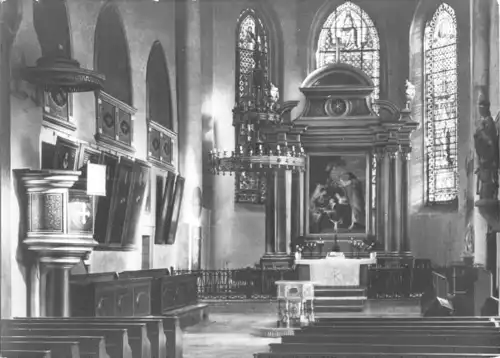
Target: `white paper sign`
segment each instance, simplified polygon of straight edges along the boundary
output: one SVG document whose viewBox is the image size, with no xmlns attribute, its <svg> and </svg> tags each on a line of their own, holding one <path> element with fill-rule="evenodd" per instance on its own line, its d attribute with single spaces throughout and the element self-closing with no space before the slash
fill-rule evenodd
<svg viewBox="0 0 500 358">
<path fill-rule="evenodd" d="M 89 163 L 87 163 L 87 194 L 97 196 L 106 196 L 106 166 L 104 165 Z"/>
</svg>

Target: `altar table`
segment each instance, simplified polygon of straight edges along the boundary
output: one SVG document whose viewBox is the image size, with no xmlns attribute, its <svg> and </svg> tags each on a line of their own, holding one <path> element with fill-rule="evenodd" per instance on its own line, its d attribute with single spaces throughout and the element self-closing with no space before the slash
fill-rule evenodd
<svg viewBox="0 0 500 358">
<path fill-rule="evenodd" d="M 367 265 L 376 264 L 376 256 L 371 256 L 373 257 L 360 259 L 350 258 L 335 258 L 313 259 L 314 260 L 304 259 L 295 260 L 295 263 L 298 267 L 300 276 L 300 266 L 309 266 L 309 276 L 308 280 L 312 282 L 316 285 L 329 286 L 360 286 L 360 269 L 361 265 Z"/>
</svg>

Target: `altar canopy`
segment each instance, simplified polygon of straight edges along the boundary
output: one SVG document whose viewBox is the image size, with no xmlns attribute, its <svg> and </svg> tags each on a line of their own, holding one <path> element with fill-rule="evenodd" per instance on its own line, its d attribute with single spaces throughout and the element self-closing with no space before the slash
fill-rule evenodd
<svg viewBox="0 0 500 358">
<path fill-rule="evenodd" d="M 308 265 L 310 269 L 310 281 L 314 282 L 315 285 L 332 286 L 360 286 L 360 265 L 367 265 L 376 264 L 376 257 L 362 259 L 330 258 L 324 258 L 326 259 L 300 260 L 295 260 L 296 265 Z"/>
</svg>

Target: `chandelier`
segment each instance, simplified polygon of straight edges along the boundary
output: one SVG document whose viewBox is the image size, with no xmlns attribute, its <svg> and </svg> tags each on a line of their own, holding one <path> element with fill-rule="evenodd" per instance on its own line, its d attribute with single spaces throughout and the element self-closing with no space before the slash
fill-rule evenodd
<svg viewBox="0 0 500 358">
<path fill-rule="evenodd" d="M 245 88 L 244 95 L 240 97 L 233 110 L 233 122 L 237 135 L 236 144 L 234 150 L 226 150 L 214 149 L 209 152 L 209 169 L 212 174 L 217 174 L 251 172 L 262 172 L 282 170 L 305 171 L 306 158 L 304 150 L 298 138 L 300 138 L 290 119 L 285 118 L 298 102 L 286 102 L 281 106 L 279 102 L 279 89 L 269 81 L 264 58 L 261 56 L 261 52 L 257 50 L 254 54 L 255 67 L 245 78 Z"/>
</svg>

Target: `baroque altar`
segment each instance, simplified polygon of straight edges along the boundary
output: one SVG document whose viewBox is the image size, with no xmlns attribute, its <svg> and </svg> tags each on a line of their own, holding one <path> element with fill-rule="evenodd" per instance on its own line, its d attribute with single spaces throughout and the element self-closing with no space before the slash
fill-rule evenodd
<svg viewBox="0 0 500 358">
<path fill-rule="evenodd" d="M 408 207 L 410 158 L 411 148 L 410 135 L 418 125 L 410 116 L 410 105 L 413 88 L 407 81 L 407 106 L 401 110 L 389 100 L 371 100 L 374 85 L 370 78 L 360 70 L 347 64 L 337 63 L 317 69 L 306 78 L 300 88 L 305 97 L 305 104 L 301 114 L 294 121 L 294 126 L 305 128 L 300 138 L 306 154 L 306 171 L 299 174 L 300 188 L 291 195 L 297 195 L 299 205 L 293 206 L 291 217 L 299 217 L 299 222 L 292 231 L 294 241 L 292 249 L 320 241 L 322 250 L 319 256 L 324 256 L 336 246 L 336 250 L 346 252 L 354 251 L 353 240 L 373 243 L 373 248 L 381 257 L 410 257 L 408 225 Z"/>
</svg>

